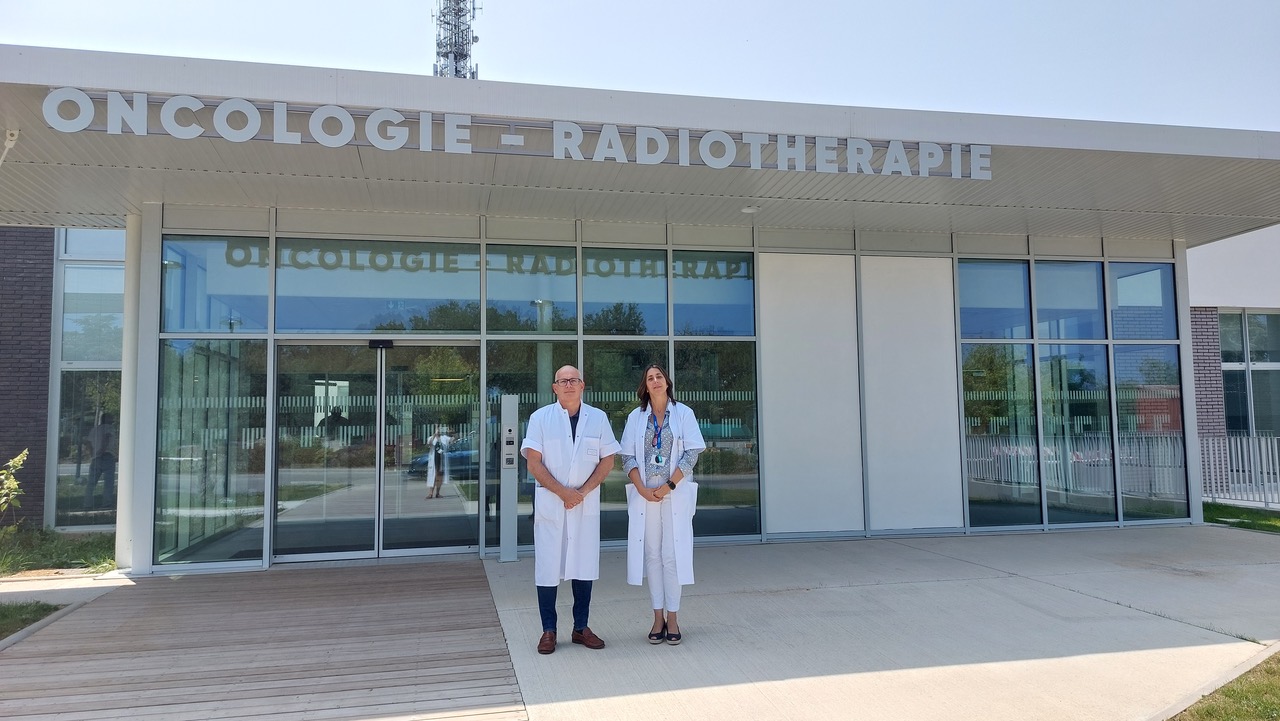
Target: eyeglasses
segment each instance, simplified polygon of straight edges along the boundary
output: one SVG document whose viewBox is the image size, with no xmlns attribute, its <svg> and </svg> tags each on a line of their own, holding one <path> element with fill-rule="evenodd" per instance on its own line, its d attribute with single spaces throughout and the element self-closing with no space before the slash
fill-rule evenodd
<svg viewBox="0 0 1280 721">
<path fill-rule="evenodd" d="M 553 381 L 554 384 L 563 388 L 567 388 L 577 386 L 583 382 L 581 378 L 568 378 L 566 379 L 560 379 Z"/>
</svg>

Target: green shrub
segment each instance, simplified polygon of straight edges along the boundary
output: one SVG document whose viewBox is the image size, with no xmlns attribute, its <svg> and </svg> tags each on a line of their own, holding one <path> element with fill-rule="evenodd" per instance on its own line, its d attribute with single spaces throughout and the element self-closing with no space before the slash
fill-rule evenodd
<svg viewBox="0 0 1280 721">
<path fill-rule="evenodd" d="M 4 524 L 6 513 L 11 517 L 14 526 L 18 522 L 16 517 L 17 509 L 21 507 L 19 497 L 24 494 L 16 477 L 16 472 L 24 465 L 29 449 L 24 449 L 18 456 L 7 462 L 4 468 L 0 470 L 0 525 Z"/>
</svg>

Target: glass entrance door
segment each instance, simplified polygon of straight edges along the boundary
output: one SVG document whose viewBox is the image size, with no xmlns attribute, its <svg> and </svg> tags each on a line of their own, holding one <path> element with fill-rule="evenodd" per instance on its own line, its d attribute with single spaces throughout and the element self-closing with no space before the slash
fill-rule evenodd
<svg viewBox="0 0 1280 721">
<path fill-rule="evenodd" d="M 427 550 L 479 546 L 480 404 L 479 346 L 440 345 L 372 348 L 368 344 L 280 345 L 277 364 L 276 458 L 273 558 L 283 561 L 322 558 L 359 558 L 422 553 Z"/>
</svg>

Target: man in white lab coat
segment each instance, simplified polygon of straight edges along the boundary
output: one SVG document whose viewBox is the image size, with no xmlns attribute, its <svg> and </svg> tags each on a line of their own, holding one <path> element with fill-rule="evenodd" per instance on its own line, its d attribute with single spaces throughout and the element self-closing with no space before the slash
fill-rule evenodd
<svg viewBox="0 0 1280 721">
<path fill-rule="evenodd" d="M 606 644 L 587 626 L 592 582 L 599 577 L 600 531 L 600 485 L 613 466 L 613 456 L 621 449 L 604 412 L 583 402 L 584 383 L 579 369 L 565 365 L 556 372 L 553 387 L 558 402 L 538 409 L 531 415 L 521 452 L 537 485 L 534 492 L 535 581 L 543 629 L 537 648 L 540 654 L 550 654 L 556 649 L 556 596 L 561 580 L 570 580 L 574 594 L 572 642 L 593 649 L 602 649 Z"/>
</svg>

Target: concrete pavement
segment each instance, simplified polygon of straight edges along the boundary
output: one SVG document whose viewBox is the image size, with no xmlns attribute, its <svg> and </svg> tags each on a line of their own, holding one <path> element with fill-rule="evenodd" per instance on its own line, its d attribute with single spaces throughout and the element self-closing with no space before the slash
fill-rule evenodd
<svg viewBox="0 0 1280 721">
<path fill-rule="evenodd" d="M 590 624 L 609 644 L 599 652 L 568 643 L 571 592 L 561 586 L 561 645 L 555 654 L 540 657 L 533 649 L 540 631 L 530 556 L 511 563 L 483 562 L 530 721 L 702 719 L 1165 719 L 1276 650 L 1280 624 L 1280 536 L 1212 526 L 1135 528 L 991 536 L 886 539 L 700 547 L 696 550 L 697 584 L 687 588 L 680 618 L 685 640 L 681 646 L 650 646 L 644 637 L 651 618 L 645 589 L 624 584 L 624 552 L 605 551 Z M 125 578 L 80 579 L 0 581 L 0 602 L 36 597 L 56 603 L 81 603 L 131 581 Z M 448 598 L 433 590 L 423 602 L 438 609 Z M 333 568 L 334 583 L 342 583 L 343 569 Z"/>
<path fill-rule="evenodd" d="M 610 644 L 600 652 L 564 643 L 552 656 L 538 656 L 533 649 L 540 630 L 529 558 L 512 564 L 485 563 L 531 721 L 698 719 L 1081 719 L 1164 719 L 1275 651 L 1280 622 L 1280 536 L 1202 526 L 967 537 L 917 538 L 698 548 L 695 559 L 698 583 L 686 589 L 680 617 L 685 640 L 679 647 L 650 646 L 645 639 L 651 617 L 645 589 L 624 585 L 624 553 L 605 552 L 594 596 L 591 627 Z M 562 638 L 567 637 L 569 589 L 561 591 Z"/>
</svg>

